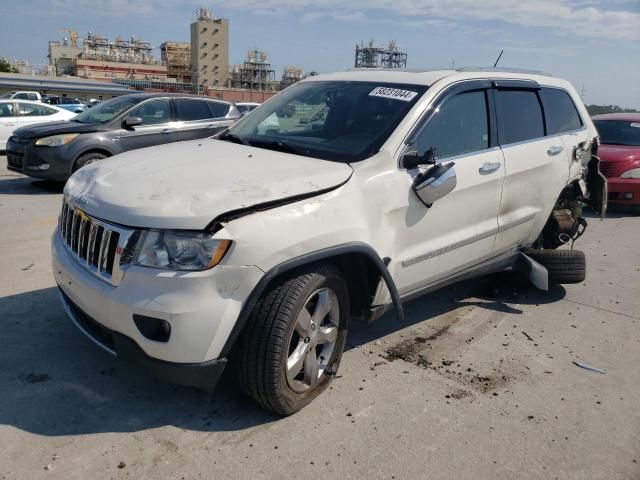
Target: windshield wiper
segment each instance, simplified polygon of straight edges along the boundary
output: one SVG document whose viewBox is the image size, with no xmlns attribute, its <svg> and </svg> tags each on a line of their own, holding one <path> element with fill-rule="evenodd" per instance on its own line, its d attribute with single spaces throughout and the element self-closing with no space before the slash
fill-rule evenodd
<svg viewBox="0 0 640 480">
<path fill-rule="evenodd" d="M 289 144 L 279 140 L 257 140 L 253 139 L 249 144 L 255 147 L 262 148 L 271 150 L 278 151 L 285 153 L 289 153 L 298 155 L 305 154 L 309 151 L 294 147 Z"/>
<path fill-rule="evenodd" d="M 223 134 L 218 137 L 220 140 L 232 141 L 231 142 L 244 145 L 248 145 L 249 143 L 240 137 L 235 134 L 231 133 L 227 132 Z"/>
</svg>

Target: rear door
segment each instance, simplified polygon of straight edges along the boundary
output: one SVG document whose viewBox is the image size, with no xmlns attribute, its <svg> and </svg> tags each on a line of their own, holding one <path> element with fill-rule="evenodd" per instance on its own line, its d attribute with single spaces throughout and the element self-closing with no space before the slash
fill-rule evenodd
<svg viewBox="0 0 640 480">
<path fill-rule="evenodd" d="M 568 160 L 565 144 L 560 136 L 546 136 L 546 130 L 539 85 L 535 82 L 519 81 L 496 81 L 494 85 L 499 140 L 505 159 L 506 175 L 498 218 L 499 230 L 496 240 L 495 250 L 502 251 L 529 244 L 536 240 L 548 218 L 560 193 L 569 179 Z"/>
<path fill-rule="evenodd" d="M 494 256 L 493 247 L 498 225 L 497 218 L 505 169 L 501 149 L 496 145 L 495 120 L 488 90 L 490 83 L 474 81 L 453 87 L 429 110 L 427 122 L 410 141 L 421 156 L 428 149 L 437 150 L 437 159 L 445 164 L 453 162 L 458 184 L 454 190 L 427 208 L 413 191 L 411 186 L 418 172 L 414 170 L 407 171 L 402 177 L 401 191 L 406 190 L 408 205 L 403 215 L 399 215 L 395 242 L 398 248 L 399 263 L 395 266 L 394 277 L 401 294 L 408 295 L 426 285 L 436 282 Z"/>
<path fill-rule="evenodd" d="M 190 140 L 204 138 L 214 135 L 231 124 L 232 122 L 224 118 L 229 111 L 229 104 L 212 100 L 197 98 L 178 98 L 176 101 L 177 119 L 179 123 L 178 135 L 180 140 Z"/>
<path fill-rule="evenodd" d="M 142 125 L 129 129 L 120 129 L 117 133 L 116 138 L 120 143 L 124 151 L 173 142 L 178 140 L 178 136 L 175 123 L 174 124 L 170 98 L 154 98 L 141 103 L 128 112 L 127 116 L 132 117 L 138 117 L 142 119 Z"/>
<path fill-rule="evenodd" d="M 22 102 L 17 102 L 18 110 L 18 119 L 17 117 L 18 124 L 17 128 L 32 124 L 48 122 L 57 112 L 56 110 L 43 104 L 38 104 Z"/>
</svg>

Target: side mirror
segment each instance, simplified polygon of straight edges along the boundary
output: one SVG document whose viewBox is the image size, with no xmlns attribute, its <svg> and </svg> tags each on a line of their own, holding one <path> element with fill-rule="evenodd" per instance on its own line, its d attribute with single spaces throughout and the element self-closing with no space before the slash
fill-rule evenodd
<svg viewBox="0 0 640 480">
<path fill-rule="evenodd" d="M 131 129 L 134 127 L 142 125 L 143 121 L 140 117 L 127 116 L 123 121 L 122 124 L 123 128 L 127 129 Z"/>
<path fill-rule="evenodd" d="M 413 190 L 420 199 L 427 207 L 431 207 L 433 203 L 451 192 L 457 186 L 457 179 L 454 167 L 455 163 L 451 162 L 447 164 L 438 164 L 424 173 L 418 175 L 415 179 L 413 185 Z"/>
<path fill-rule="evenodd" d="M 432 165 L 437 163 L 437 152 L 434 146 L 430 148 L 422 155 L 418 154 L 417 150 L 415 149 L 415 145 L 412 145 L 410 149 L 406 151 L 402 159 L 402 166 L 407 170 L 413 169 L 417 167 L 423 165 Z"/>
</svg>

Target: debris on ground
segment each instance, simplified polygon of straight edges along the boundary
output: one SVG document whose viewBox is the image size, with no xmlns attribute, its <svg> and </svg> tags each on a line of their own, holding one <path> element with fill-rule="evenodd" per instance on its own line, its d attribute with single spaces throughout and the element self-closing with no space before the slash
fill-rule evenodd
<svg viewBox="0 0 640 480">
<path fill-rule="evenodd" d="M 574 361 L 573 363 L 577 366 L 581 368 L 599 373 L 604 374 L 608 373 L 607 372 L 606 370 L 595 367 L 583 362 L 578 362 Z"/>
<path fill-rule="evenodd" d="M 26 271 L 30 270 L 34 265 L 34 263 L 30 263 L 30 264 L 22 268 L 21 270 Z"/>
</svg>

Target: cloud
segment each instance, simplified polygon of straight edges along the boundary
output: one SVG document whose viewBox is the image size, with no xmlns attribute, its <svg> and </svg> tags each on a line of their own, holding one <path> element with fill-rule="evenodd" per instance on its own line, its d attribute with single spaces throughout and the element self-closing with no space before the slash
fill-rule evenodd
<svg viewBox="0 0 640 480">
<path fill-rule="evenodd" d="M 375 13 L 386 17 L 393 16 L 395 21 L 402 22 L 408 27 L 426 25 L 443 30 L 447 30 L 476 22 L 490 23 L 542 29 L 556 35 L 609 40 L 640 40 L 640 9 L 636 0 L 522 0 L 407 0 L 309 0 L 235 0 L 225 5 L 225 11 L 242 11 L 260 15 L 272 15 L 297 14 L 305 23 L 328 19 L 351 22 L 369 20 Z M 193 9 L 193 0 L 23 0 L 20 4 L 21 8 L 45 12 L 50 15 L 80 14 L 87 13 L 114 17 L 136 15 L 157 16 L 178 9 Z"/>
<path fill-rule="evenodd" d="M 322 2 L 311 0 L 236 0 L 226 8 L 251 11 L 257 8 L 276 8 L 291 11 L 304 11 L 306 15 L 317 13 L 336 18 L 376 11 L 397 16 L 413 23 L 428 22 L 433 26 L 438 26 L 438 22 L 445 28 L 471 21 L 499 22 L 516 26 L 546 29 L 553 33 L 581 37 L 615 40 L 640 40 L 640 13 L 634 11 L 633 3 L 621 2 L 614 3 L 619 9 L 606 9 L 603 1 L 573 0 L 485 0 L 481 2 L 474 0 L 353 0 L 347 3 L 342 0 L 326 0 Z"/>
</svg>

